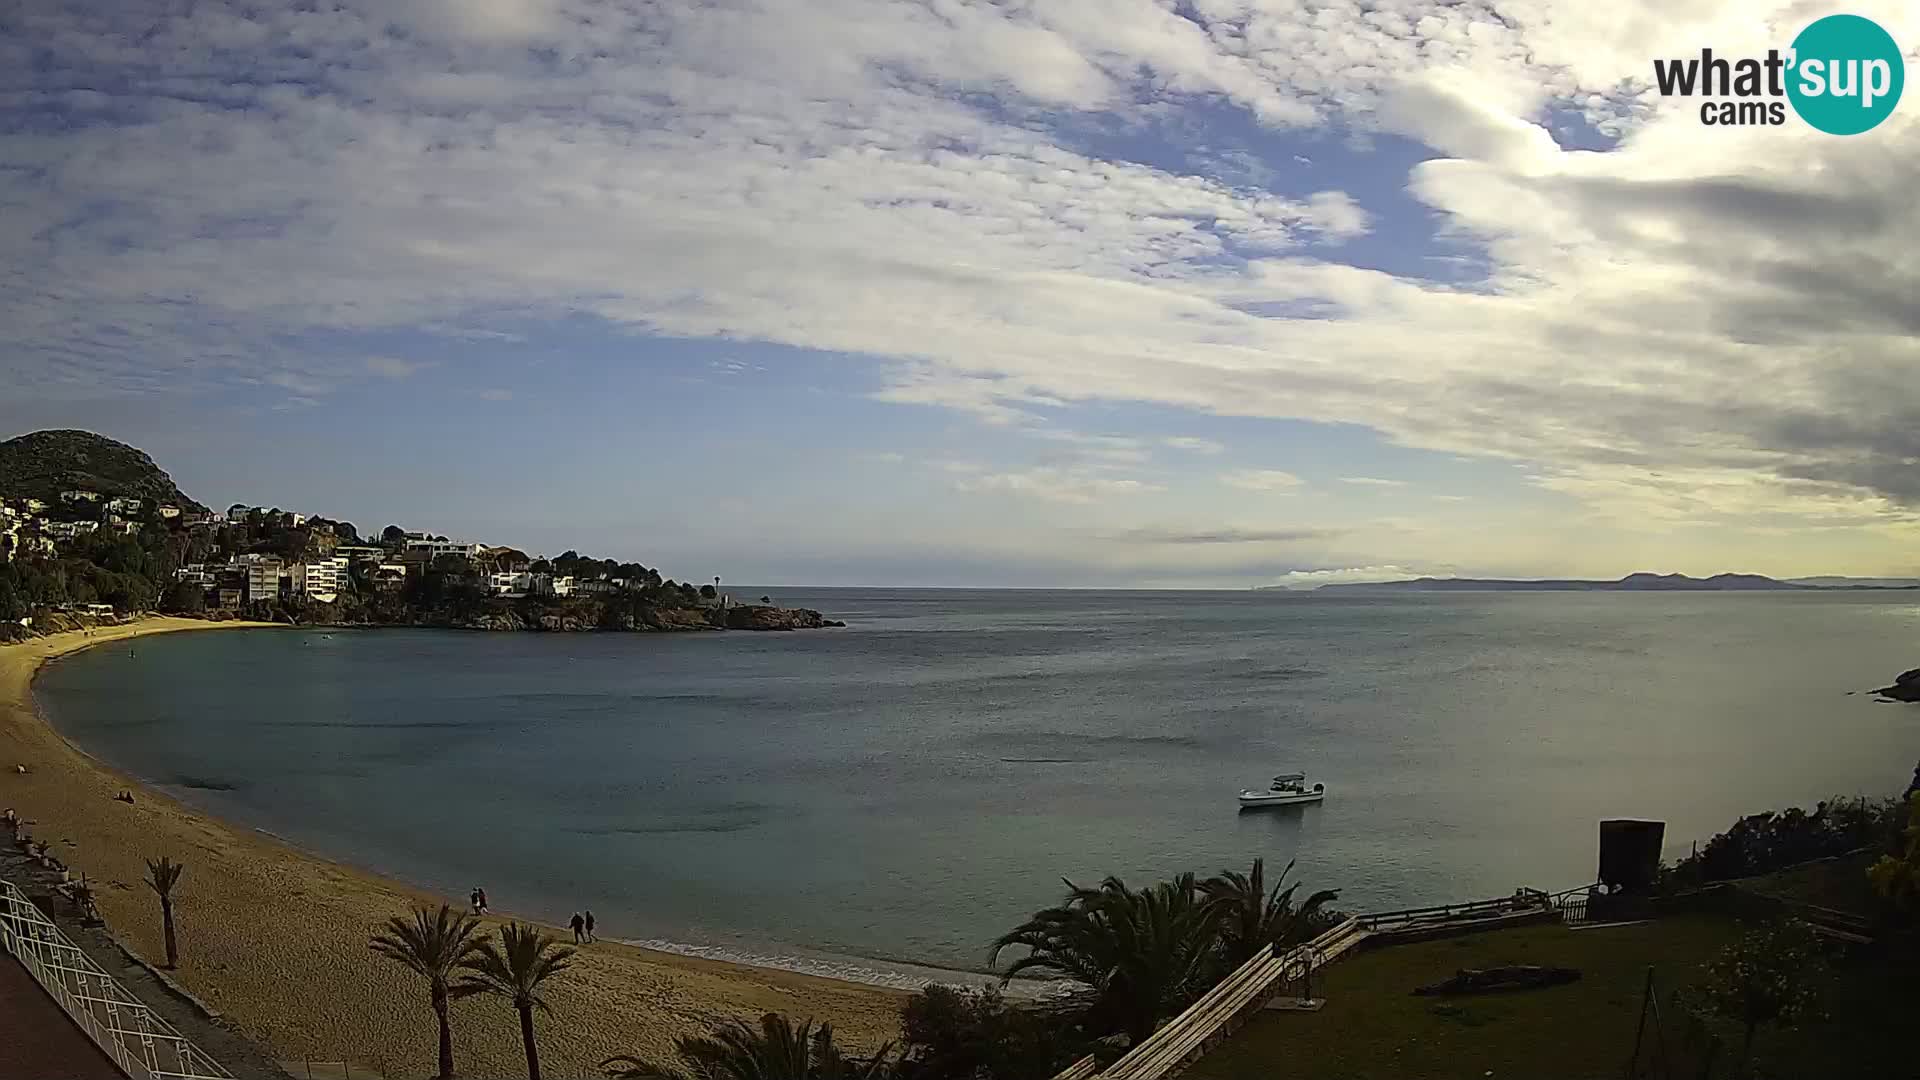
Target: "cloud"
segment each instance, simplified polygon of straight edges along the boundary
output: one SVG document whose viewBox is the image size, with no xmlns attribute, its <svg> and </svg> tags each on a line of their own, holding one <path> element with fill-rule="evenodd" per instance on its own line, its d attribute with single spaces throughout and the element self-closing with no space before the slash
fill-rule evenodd
<svg viewBox="0 0 1920 1080">
<path fill-rule="evenodd" d="M 409 361 L 401 358 L 388 356 L 372 356 L 365 359 L 365 367 L 369 373 L 380 377 L 396 379 L 406 378 L 430 366 L 427 362 Z"/>
<path fill-rule="evenodd" d="M 1220 483 L 1245 490 L 1270 492 L 1283 491 L 1302 485 L 1303 481 L 1296 474 L 1276 469 L 1240 469 L 1221 474 Z"/>
<path fill-rule="evenodd" d="M 319 401 L 337 371 L 292 342 L 418 326 L 458 334 L 581 316 L 644 334 L 773 342 L 881 365 L 881 399 L 959 411 L 1012 429 L 1105 403 L 1364 427 L 1403 447 L 1532 463 L 1538 486 L 1621 522 L 1909 523 L 1920 502 L 1920 394 L 1909 375 L 1920 358 L 1920 216 L 1904 180 L 1920 147 L 1920 111 L 1908 104 L 1870 135 L 1834 140 L 1800 125 L 1704 131 L 1691 109 L 1648 89 L 1652 57 L 1782 46 L 1805 19 L 1804 4 L 1674 6 L 1639 0 L 1602 14 L 1542 0 L 1501 5 L 1404 0 L 1346 19 L 1301 6 L 1239 2 L 1001 5 L 835 0 L 799 5 L 349 1 L 319 9 L 211 1 L 166 9 L 49 1 L 0 17 L 0 207 L 0 394 L 53 398 L 103 386 L 129 395 L 271 385 Z M 1323 153 L 1309 183 L 1281 192 L 1175 168 L 1214 110 L 1252 118 L 1278 147 L 1303 129 L 1357 146 L 1413 139 L 1432 155 L 1389 183 L 1341 184 Z M 1392 250 L 1445 256 L 1470 273 L 1393 271 L 1362 238 L 1386 221 Z M 1905 41 L 1920 39 L 1911 6 L 1873 0 L 1856 7 Z M 1250 469 L 1222 479 L 1250 491 L 1292 488 Z M 1420 207 L 1367 205 L 1381 188 L 1403 189 Z M 1031 482 L 1073 490 L 1065 461 Z M 1126 157 L 1133 139 L 1175 151 Z"/>
<path fill-rule="evenodd" d="M 1360 476 L 1340 478 L 1340 482 L 1352 485 L 1383 487 L 1405 487 L 1407 482 L 1394 479 Z"/>
<path fill-rule="evenodd" d="M 1270 583 L 1274 586 L 1289 589 L 1313 589 L 1325 584 L 1379 582 L 1412 579 L 1422 575 L 1399 565 L 1378 565 L 1373 566 L 1304 570 L 1295 570 L 1279 576 Z"/>
<path fill-rule="evenodd" d="M 1224 444 L 1214 440 L 1204 438 L 1187 436 L 1175 436 L 1161 439 L 1164 446 L 1179 450 L 1208 455 L 1216 455 L 1222 453 L 1227 449 Z"/>
<path fill-rule="evenodd" d="M 1316 528 L 1251 529 L 1224 527 L 1210 530 L 1198 530 L 1171 528 L 1137 528 L 1110 534 L 1106 538 L 1126 543 L 1168 545 L 1268 544 L 1323 539 L 1338 535 L 1340 530 Z"/>
<path fill-rule="evenodd" d="M 953 483 L 957 491 L 972 493 L 1001 493 L 1065 503 L 1087 504 L 1112 496 L 1130 496 L 1161 490 L 1157 485 L 1133 478 L 1109 476 L 1078 470 L 1049 467 L 1036 467 L 1009 471 L 989 472 L 968 468 L 951 470 L 967 473 Z"/>
</svg>

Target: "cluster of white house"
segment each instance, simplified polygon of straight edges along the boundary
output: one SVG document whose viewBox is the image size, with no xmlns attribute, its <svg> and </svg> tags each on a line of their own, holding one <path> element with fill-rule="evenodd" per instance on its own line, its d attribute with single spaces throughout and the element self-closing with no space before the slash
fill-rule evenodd
<svg viewBox="0 0 1920 1080">
<path fill-rule="evenodd" d="M 53 554 L 61 545 L 98 533 L 130 536 L 138 531 L 150 508 L 161 519 L 172 521 L 183 517 L 180 507 L 134 497 L 110 497 L 88 490 L 69 490 L 61 493 L 59 501 L 69 507 L 79 507 L 97 516 L 81 520 L 48 516 L 49 505 L 39 498 L 0 499 L 0 550 L 28 554 Z"/>
<path fill-rule="evenodd" d="M 420 573 L 439 557 L 451 555 L 477 561 L 494 553 L 481 545 L 450 541 L 412 534 L 398 550 L 374 545 L 336 545 L 328 555 L 287 558 L 270 554 L 235 555 L 225 564 L 191 564 L 176 571 L 177 580 L 204 588 L 214 606 L 233 608 L 252 602 L 295 596 L 330 604 L 346 589 L 357 565 L 364 580 L 377 589 L 401 588 L 409 573 Z M 567 597 L 576 591 L 573 577 L 520 569 L 485 572 L 478 582 L 492 595 L 507 597 L 534 596 Z"/>
<path fill-rule="evenodd" d="M 616 592 L 626 582 L 604 580 L 575 582 L 573 577 L 531 571 L 538 557 L 507 564 L 502 557 L 506 550 L 409 531 L 395 545 L 332 544 L 322 552 L 290 558 L 272 554 L 232 555 L 226 563 L 198 563 L 177 569 L 177 580 L 206 589 L 208 603 L 230 608 L 257 601 L 294 596 L 331 604 L 347 588 L 356 566 L 363 580 L 380 589 L 401 587 L 409 573 L 419 573 L 443 556 L 458 556 L 472 563 L 478 584 L 492 595 L 565 597 L 581 593 Z M 308 515 L 236 503 L 223 513 L 201 511 L 134 497 L 110 497 L 95 491 L 77 489 L 60 492 L 61 514 L 48 517 L 49 504 L 36 498 L 0 499 L 0 552 L 54 554 L 60 546 L 101 531 L 131 535 L 156 518 L 170 526 L 198 530 L 270 520 L 286 528 L 298 528 L 308 523 Z M 76 510 L 94 516 L 76 519 Z"/>
</svg>

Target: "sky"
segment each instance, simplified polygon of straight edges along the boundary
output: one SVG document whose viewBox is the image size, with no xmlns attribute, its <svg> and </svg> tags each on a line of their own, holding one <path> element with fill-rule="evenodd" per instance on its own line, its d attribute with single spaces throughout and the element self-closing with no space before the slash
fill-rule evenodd
<svg viewBox="0 0 1920 1080">
<path fill-rule="evenodd" d="M 1243 587 L 1433 575 L 1611 577 L 1630 572 L 1920 575 L 1920 208 L 1920 99 L 1860 136 L 1828 136 L 1804 124 L 1714 128 L 1652 86 L 1655 58 L 1763 55 L 1836 7 L 1758 2 L 951 0 L 355 0 L 273 3 L 18 0 L 0 7 L 0 434 L 82 426 L 143 447 L 205 504 L 243 501 L 553 553 L 567 548 L 646 563 L 680 578 L 823 585 Z M 1878 20 L 1914 60 L 1920 12 L 1876 1 L 1843 9 Z"/>
</svg>

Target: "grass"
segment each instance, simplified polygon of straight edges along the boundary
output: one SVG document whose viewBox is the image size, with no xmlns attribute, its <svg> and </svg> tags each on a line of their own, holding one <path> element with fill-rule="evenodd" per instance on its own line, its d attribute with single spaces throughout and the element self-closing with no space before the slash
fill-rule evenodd
<svg viewBox="0 0 1920 1080">
<path fill-rule="evenodd" d="M 1698 1076 L 1681 1059 L 1695 1059 L 1704 1042 L 1683 1047 L 1685 1022 L 1668 1004 L 1667 995 L 1697 979 L 1702 965 L 1739 933 L 1735 924 L 1712 916 L 1689 916 L 1630 926 L 1571 930 L 1551 924 L 1368 950 L 1332 965 L 1314 988 L 1328 1002 L 1321 1012 L 1262 1012 L 1185 1074 L 1193 1080 L 1241 1080 L 1286 1074 L 1315 1076 L 1316 1080 L 1444 1080 L 1496 1077 L 1578 1080 L 1622 1077 L 1633 1048 L 1647 968 L 1654 968 L 1677 1078 Z M 1882 964 L 1850 966 L 1831 992 L 1827 1011 L 1836 1019 L 1801 1031 L 1761 1035 L 1754 1056 L 1772 1066 L 1768 1075 L 1820 1077 L 1906 1075 L 1912 1064 L 1886 1047 L 1899 1002 L 1912 1000 Z M 1410 991 L 1465 969 L 1511 964 L 1570 966 L 1584 973 L 1579 982 L 1538 990 L 1454 997 L 1416 997 Z M 1726 1077 L 1738 1034 L 1729 1035 L 1714 1076 Z"/>
<path fill-rule="evenodd" d="M 1756 893 L 1866 916 L 1872 914 L 1876 907 L 1866 870 L 1882 854 L 1877 849 L 1836 858 L 1818 861 L 1768 875 L 1744 880 L 1739 884 Z"/>
</svg>

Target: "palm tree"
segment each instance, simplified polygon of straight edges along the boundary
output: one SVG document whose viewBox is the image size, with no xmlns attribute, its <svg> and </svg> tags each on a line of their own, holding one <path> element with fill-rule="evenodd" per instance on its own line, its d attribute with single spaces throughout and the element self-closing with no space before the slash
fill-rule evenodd
<svg viewBox="0 0 1920 1080">
<path fill-rule="evenodd" d="M 1219 904 L 1207 899 L 1190 873 L 1136 892 L 1110 876 L 1095 890 L 1067 884 L 1070 892 L 1063 904 L 1038 912 L 994 943 L 991 958 L 996 964 L 1002 950 L 1019 945 L 1029 950 L 1002 971 L 1005 981 L 1024 971 L 1043 969 L 1092 986 L 1098 998 L 1089 1018 L 1127 1034 L 1136 1046 L 1165 1020 L 1187 1006 L 1212 984 L 1220 932 Z"/>
<path fill-rule="evenodd" d="M 1324 929 L 1327 918 L 1322 909 L 1338 898 L 1338 890 L 1317 890 L 1296 907 L 1293 897 L 1301 883 L 1285 884 L 1295 864 L 1290 859 L 1269 892 L 1264 883 L 1264 859 L 1255 859 L 1249 874 L 1226 870 L 1202 883 L 1202 890 L 1220 906 L 1222 956 L 1229 969 L 1237 967 L 1264 948 L 1285 949 L 1308 941 Z"/>
<path fill-rule="evenodd" d="M 158 861 L 148 859 L 149 876 L 144 881 L 158 896 L 162 911 L 164 944 L 166 959 L 166 966 L 170 969 L 176 967 L 178 959 L 176 935 L 172 903 L 172 892 L 184 871 L 184 865 L 172 862 L 169 856 L 162 856 Z"/>
<path fill-rule="evenodd" d="M 429 979 L 431 1005 L 438 1021 L 438 1080 L 452 1080 L 453 1066 L 449 1013 L 451 973 L 478 950 L 480 943 L 473 938 L 479 922 L 472 916 L 454 913 L 448 905 L 442 904 L 437 913 L 423 907 L 415 910 L 411 922 L 398 916 L 388 919 L 385 932 L 371 938 L 370 949 Z"/>
<path fill-rule="evenodd" d="M 875 1080 L 885 1074 L 891 1042 L 866 1061 L 847 1058 L 834 1042 L 831 1025 L 805 1021 L 797 1028 L 783 1015 L 769 1013 L 763 1016 L 758 1031 L 734 1019 L 708 1037 L 683 1037 L 676 1042 L 676 1054 L 686 1066 L 684 1074 L 628 1054 L 603 1060 L 602 1067 L 613 1080 Z"/>
<path fill-rule="evenodd" d="M 569 966 L 576 950 L 569 947 L 552 948 L 557 942 L 540 934 L 536 928 L 514 922 L 501 929 L 501 947 L 497 949 L 491 939 L 481 939 L 473 954 L 460 964 L 467 973 L 451 987 L 452 996 L 461 997 L 477 994 L 492 994 L 508 999 L 518 1012 L 527 1062 L 529 1080 L 541 1080 L 533 1020 L 534 1008 L 550 1014 L 550 1007 L 540 994 L 541 983 Z"/>
</svg>

